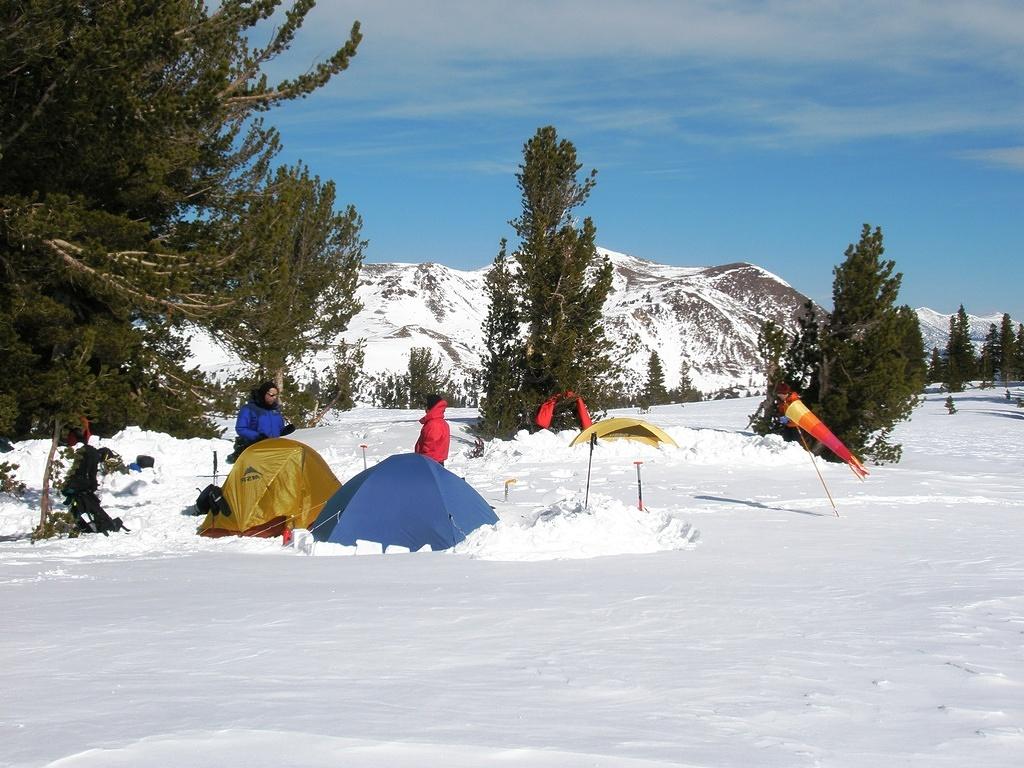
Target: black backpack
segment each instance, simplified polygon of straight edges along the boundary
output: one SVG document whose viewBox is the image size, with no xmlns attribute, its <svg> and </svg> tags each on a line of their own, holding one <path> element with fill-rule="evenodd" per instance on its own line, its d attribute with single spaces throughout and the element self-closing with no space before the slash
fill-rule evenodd
<svg viewBox="0 0 1024 768">
<path fill-rule="evenodd" d="M 195 502 L 195 507 L 198 514 L 205 515 L 210 514 L 215 515 L 219 513 L 228 516 L 232 513 L 230 507 L 224 496 L 220 487 L 214 484 L 210 484 L 200 492 Z"/>
</svg>

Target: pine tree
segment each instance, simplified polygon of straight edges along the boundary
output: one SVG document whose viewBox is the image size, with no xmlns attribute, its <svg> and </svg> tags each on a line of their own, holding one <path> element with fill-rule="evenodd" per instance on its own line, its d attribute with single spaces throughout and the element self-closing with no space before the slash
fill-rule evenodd
<svg viewBox="0 0 1024 768">
<path fill-rule="evenodd" d="M 945 366 L 945 362 L 938 347 L 932 347 L 928 365 L 927 380 L 928 383 L 937 383 L 945 381 L 946 373 Z"/>
<path fill-rule="evenodd" d="M 901 341 L 900 353 L 905 365 L 904 376 L 909 381 L 916 383 L 919 391 L 927 381 L 928 373 L 928 364 L 924 352 L 924 341 L 920 326 L 920 322 L 916 312 L 907 305 L 902 305 L 896 309 L 898 321 L 896 327 L 896 332 Z"/>
<path fill-rule="evenodd" d="M 1004 386 L 1017 379 L 1019 373 L 1018 364 L 1019 351 L 1018 346 L 1018 340 L 1015 336 L 1010 315 L 1004 313 L 1001 319 L 999 332 L 998 355 L 995 361 L 995 365 Z"/>
<path fill-rule="evenodd" d="M 1024 371 L 1024 324 L 1019 324 L 1017 331 L 1014 348 L 1016 353 L 1014 371 L 1016 376 L 1020 376 Z"/>
<path fill-rule="evenodd" d="M 313 426 L 332 410 L 347 410 L 354 407 L 356 395 L 363 377 L 363 366 L 365 358 L 365 343 L 361 340 L 354 345 L 341 342 L 335 353 L 332 365 L 316 374 L 312 383 L 305 388 L 312 400 L 307 412 L 293 415 L 286 411 L 286 415 L 292 423 L 309 421 Z"/>
<path fill-rule="evenodd" d="M 701 394 L 692 383 L 689 366 L 685 359 L 680 362 L 679 380 L 679 384 L 670 394 L 670 402 L 677 402 L 681 403 L 692 402 L 696 402 L 701 400 Z"/>
<path fill-rule="evenodd" d="M 965 384 L 973 379 L 976 367 L 973 346 L 971 342 L 969 320 L 962 304 L 957 313 L 950 318 L 950 328 L 946 351 L 946 376 L 945 383 L 949 392 L 960 392 L 964 390 Z"/>
<path fill-rule="evenodd" d="M 818 376 L 819 403 L 806 403 L 856 455 L 881 461 L 899 461 L 901 446 L 889 442 L 889 436 L 897 423 L 908 418 L 923 386 L 926 367 L 918 320 L 911 309 L 895 305 L 902 275 L 894 272 L 895 261 L 883 259 L 884 250 L 882 230 L 864 225 L 859 242 L 846 250 L 844 262 L 834 269 L 833 310 L 821 337 L 822 359 Z"/>
<path fill-rule="evenodd" d="M 757 341 L 757 349 L 765 367 L 766 393 L 757 410 L 749 416 L 748 424 L 757 434 L 765 435 L 772 431 L 775 414 L 775 389 L 778 384 L 785 382 L 786 373 L 783 367 L 783 357 L 787 348 L 787 337 L 782 328 L 773 320 L 766 320 L 760 329 Z"/>
<path fill-rule="evenodd" d="M 517 392 L 508 392 L 509 405 L 492 405 L 503 410 L 534 409 L 549 396 L 568 390 L 584 397 L 594 414 L 604 408 L 616 370 L 607 354 L 601 311 L 612 285 L 612 267 L 609 259 L 599 259 L 595 244 L 596 228 L 588 216 L 579 228 L 572 212 L 586 201 L 595 182 L 596 171 L 592 171 L 582 182 L 576 178 L 580 168 L 572 142 L 558 139 L 555 127 L 540 128 L 524 147 L 524 159 L 517 177 L 522 199 L 522 216 L 510 222 L 521 242 L 513 257 L 517 266 L 514 294 L 518 297 L 520 320 L 525 326 L 525 337 L 522 342 L 522 382 Z M 556 413 L 554 427 L 568 426 L 569 416 Z M 515 430 L 510 425 L 501 431 L 511 435 Z"/>
<path fill-rule="evenodd" d="M 977 357 L 975 371 L 981 382 L 980 388 L 987 388 L 994 380 L 996 368 L 996 361 L 1002 357 L 998 327 L 994 323 L 990 326 Z"/>
<path fill-rule="evenodd" d="M 430 395 L 439 395 L 446 398 L 450 397 L 453 387 L 448 374 L 444 371 L 441 359 L 434 356 L 430 349 L 425 347 L 413 347 L 410 351 L 410 356 L 407 373 L 408 389 L 408 402 L 406 407 L 414 409 L 421 409 L 425 407 L 425 402 Z"/>
<path fill-rule="evenodd" d="M 665 386 L 663 366 L 657 353 L 652 351 L 648 361 L 647 380 L 642 396 L 646 406 L 664 404 L 669 402 L 669 396 Z"/>
<path fill-rule="evenodd" d="M 386 372 L 374 381 L 371 388 L 371 400 L 376 407 L 391 409 L 408 409 L 410 400 L 409 391 L 408 373 Z"/>
<path fill-rule="evenodd" d="M 353 315 L 361 308 L 354 295 L 365 244 L 360 238 L 361 220 L 352 206 L 339 213 L 335 212 L 335 188 L 332 182 L 323 183 L 302 167 L 278 169 L 276 175 L 248 205 L 225 239 L 232 251 L 247 254 L 244 262 L 219 290 L 232 303 L 216 313 L 208 325 L 216 337 L 251 368 L 247 378 L 253 381 L 272 379 L 282 388 L 286 370 L 312 355 L 329 350 L 339 353 L 343 350 L 339 338 Z"/>
<path fill-rule="evenodd" d="M 821 366 L 822 354 L 820 335 L 821 313 L 812 301 L 807 300 L 797 318 L 798 330 L 790 342 L 783 358 L 784 380 L 791 386 L 799 391 L 810 402 L 818 402 L 818 372 Z"/>
<path fill-rule="evenodd" d="M 484 346 L 486 350 L 483 375 L 483 398 L 480 410 L 481 416 L 477 431 L 486 436 L 507 436 L 528 425 L 527 409 L 522 401 L 524 345 L 520 336 L 520 311 L 515 278 L 511 271 L 507 253 L 507 242 L 503 239 L 494 262 L 485 279 L 485 285 L 489 306 L 484 326 Z"/>
</svg>

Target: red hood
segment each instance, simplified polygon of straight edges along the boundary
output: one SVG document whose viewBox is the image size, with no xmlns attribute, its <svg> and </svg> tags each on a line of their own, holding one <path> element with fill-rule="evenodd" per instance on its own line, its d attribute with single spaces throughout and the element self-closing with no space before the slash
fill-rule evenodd
<svg viewBox="0 0 1024 768">
<path fill-rule="evenodd" d="M 445 410 L 448 404 L 443 399 L 438 402 L 420 419 L 420 423 L 424 423 L 429 420 L 439 418 L 443 419 Z"/>
</svg>

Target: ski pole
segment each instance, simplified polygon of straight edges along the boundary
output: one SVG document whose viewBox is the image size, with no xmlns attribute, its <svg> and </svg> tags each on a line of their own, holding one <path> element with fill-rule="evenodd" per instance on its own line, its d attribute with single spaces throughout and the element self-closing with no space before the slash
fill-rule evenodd
<svg viewBox="0 0 1024 768">
<path fill-rule="evenodd" d="M 840 515 L 816 462 L 813 454 L 810 450 L 802 432 L 798 427 L 797 429 L 798 433 L 805 450 L 808 454 L 818 476 L 821 482 L 834 511 L 836 517 L 840 517 Z"/>
<path fill-rule="evenodd" d="M 643 462 L 638 460 L 633 462 L 636 466 L 638 491 L 638 509 L 643 510 L 642 491 L 641 474 L 641 470 L 640 468 Z"/>
<path fill-rule="evenodd" d="M 367 444 L 361 444 L 359 446 L 362 450 L 364 469 L 365 471 L 367 468 L 367 461 L 366 454 Z"/>
<path fill-rule="evenodd" d="M 596 433 L 592 433 L 590 440 L 590 453 L 588 461 L 588 467 L 585 500 L 585 509 L 588 508 L 589 500 L 589 491 L 591 475 L 591 471 L 593 452 L 597 441 L 597 437 Z"/>
<path fill-rule="evenodd" d="M 218 454 L 215 449 L 213 452 L 213 477 L 216 485 L 218 478 Z"/>
</svg>

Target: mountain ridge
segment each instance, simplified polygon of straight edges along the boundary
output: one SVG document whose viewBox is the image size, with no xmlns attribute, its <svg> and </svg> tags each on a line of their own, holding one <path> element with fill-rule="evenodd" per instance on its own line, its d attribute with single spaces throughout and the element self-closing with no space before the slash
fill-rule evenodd
<svg viewBox="0 0 1024 768">
<path fill-rule="evenodd" d="M 626 386 L 637 389 L 645 383 L 651 350 L 660 354 L 667 388 L 677 387 L 684 363 L 692 384 L 706 395 L 724 391 L 755 390 L 763 385 L 763 372 L 757 349 L 757 336 L 764 321 L 771 318 L 790 334 L 796 330 L 796 319 L 808 298 L 779 276 L 755 264 L 740 262 L 711 266 L 672 266 L 598 247 L 599 255 L 608 257 L 613 264 L 613 285 L 604 310 L 605 335 L 626 373 Z M 371 377 L 406 371 L 411 348 L 427 347 L 458 382 L 480 369 L 484 355 L 483 328 L 487 313 L 485 282 L 490 266 L 463 271 L 435 263 L 395 262 L 363 264 L 356 293 L 364 308 L 353 318 L 342 338 L 348 343 L 365 342 L 364 372 Z M 243 366 L 201 334 L 193 343 L 193 362 L 214 375 L 237 373 Z M 917 310 L 926 350 L 945 347 L 950 316 L 923 306 Z M 1000 324 L 1002 314 L 980 317 L 968 315 L 973 342 L 980 344 L 992 323 Z M 332 361 L 327 353 L 305 362 L 302 367 L 311 370 L 327 368 Z"/>
<path fill-rule="evenodd" d="M 737 386 L 756 386 L 759 378 L 756 339 L 762 322 L 770 316 L 787 329 L 795 329 L 795 317 L 807 298 L 779 277 L 753 264 L 739 263 L 702 267 L 677 267 L 599 248 L 599 254 L 610 259 L 613 266 L 613 287 L 604 308 L 605 332 L 615 354 L 623 362 L 629 385 L 638 386 L 645 380 L 650 351 L 659 352 L 668 388 L 677 387 L 684 362 L 693 385 L 705 392 Z M 366 372 L 404 371 L 412 347 L 427 347 L 444 361 L 457 379 L 480 366 L 484 354 L 482 330 L 487 311 L 484 281 L 490 266 L 471 271 L 456 270 L 439 264 L 394 263 L 365 265 L 357 293 L 365 309 L 354 317 L 344 336 L 347 343 L 366 340 Z"/>
</svg>

